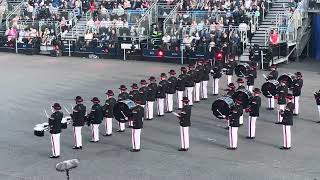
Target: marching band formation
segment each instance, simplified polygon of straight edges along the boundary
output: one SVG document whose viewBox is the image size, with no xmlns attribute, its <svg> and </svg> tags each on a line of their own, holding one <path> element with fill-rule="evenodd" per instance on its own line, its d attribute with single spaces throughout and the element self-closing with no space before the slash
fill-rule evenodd
<svg viewBox="0 0 320 180">
<path fill-rule="evenodd" d="M 278 77 L 278 73 L 276 65 L 271 65 L 271 71 L 268 76 L 264 76 L 266 80 L 261 89 L 254 87 L 257 76 L 257 64 L 253 62 L 237 64 L 232 58 L 227 63 L 223 64 L 217 61 L 211 61 L 203 60 L 185 67 L 181 67 L 181 73 L 177 77 L 174 69 L 168 72 L 169 78 L 166 73 L 161 73 L 158 84 L 156 78 L 151 76 L 148 83 L 145 79 L 140 81 L 140 86 L 134 82 L 131 87 L 130 93 L 125 85 L 121 85 L 119 89 L 120 90 L 117 100 L 112 90 L 107 90 L 106 95 L 106 100 L 104 104 L 100 104 L 100 100 L 96 97 L 91 99 L 92 103 L 91 111 L 87 114 L 87 109 L 81 96 L 76 96 L 73 112 L 69 113 L 70 117 L 63 115 L 60 104 L 56 103 L 52 106 L 52 114 L 49 118 L 49 122 L 38 125 L 34 128 L 36 136 L 43 136 L 43 131 L 47 130 L 51 133 L 52 156 L 49 158 L 58 158 L 60 155 L 60 137 L 61 129 L 66 128 L 66 123 L 72 123 L 74 138 L 74 144 L 73 149 L 82 149 L 82 127 L 86 124 L 91 127 L 91 134 L 92 138 L 90 142 L 95 143 L 99 142 L 99 126 L 104 121 L 104 136 L 112 136 L 114 118 L 118 121 L 118 133 L 126 131 L 126 122 L 133 133 L 131 134 L 132 146 L 131 152 L 140 152 L 140 137 L 144 121 L 149 121 L 154 119 L 154 106 L 156 106 L 156 113 L 160 118 L 166 113 L 172 113 L 178 117 L 180 128 L 180 146 L 179 151 L 188 151 L 189 147 L 189 127 L 192 125 L 190 119 L 192 106 L 202 100 L 208 100 L 208 82 L 212 83 L 212 89 L 211 94 L 215 96 L 219 94 L 219 81 L 224 73 L 227 78 L 227 86 L 226 93 L 212 103 L 212 111 L 215 116 L 220 119 L 225 119 L 228 123 L 227 129 L 229 130 L 229 150 L 237 150 L 238 134 L 238 130 L 244 123 L 244 114 L 248 113 L 249 117 L 246 123 L 248 123 L 248 139 L 255 139 L 256 131 L 256 123 L 260 115 L 261 101 L 261 92 L 267 99 L 268 105 L 267 109 L 271 111 L 275 109 L 275 100 L 277 100 L 278 108 L 277 110 L 278 118 L 275 123 L 283 125 L 283 145 L 282 149 L 286 150 L 291 148 L 291 127 L 293 124 L 293 116 L 299 115 L 299 99 L 303 85 L 303 81 L 301 72 L 291 73 L 284 74 Z M 320 115 L 320 90 L 314 94 Z M 239 78 L 236 80 L 237 88 L 232 79 L 234 74 Z M 177 113 L 173 112 L 175 106 L 180 111 Z M 174 104 L 174 95 L 177 101 Z"/>
</svg>

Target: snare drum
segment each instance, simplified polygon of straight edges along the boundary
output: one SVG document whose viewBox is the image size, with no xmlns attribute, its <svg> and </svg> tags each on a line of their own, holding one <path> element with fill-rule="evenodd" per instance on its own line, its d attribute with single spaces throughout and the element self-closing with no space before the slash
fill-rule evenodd
<svg viewBox="0 0 320 180">
<path fill-rule="evenodd" d="M 34 128 L 34 135 L 37 136 L 41 137 L 44 136 L 44 132 L 46 128 L 42 125 L 44 124 L 37 124 Z"/>
<path fill-rule="evenodd" d="M 248 76 L 249 68 L 250 70 L 250 65 L 247 63 L 242 63 L 238 64 L 235 68 L 235 73 L 237 76 L 238 77 L 243 77 Z"/>
<path fill-rule="evenodd" d="M 284 73 L 286 74 L 281 74 L 283 75 L 279 76 L 278 81 L 280 82 L 282 80 L 286 80 L 287 82 L 288 88 L 294 87 L 293 86 L 293 84 L 296 79 L 296 78 L 295 74 L 291 73 Z"/>
<path fill-rule="evenodd" d="M 127 122 L 127 119 L 126 121 L 125 117 L 129 118 L 131 116 L 131 112 L 134 107 L 136 107 L 136 105 L 134 101 L 127 99 L 129 100 L 124 100 L 117 102 L 114 106 L 113 111 L 115 119 L 120 122 Z"/>
<path fill-rule="evenodd" d="M 231 96 L 224 96 L 217 99 L 217 100 L 213 102 L 212 107 L 212 109 L 213 115 L 220 119 L 223 119 L 226 118 L 222 116 L 227 116 L 231 114 L 232 109 L 235 104 Z"/>
<path fill-rule="evenodd" d="M 252 93 L 249 90 L 241 88 L 242 89 L 238 89 L 232 96 L 232 99 L 235 100 L 239 99 L 242 103 L 242 105 L 245 109 L 246 108 L 248 107 L 250 102 L 253 97 Z"/>
<path fill-rule="evenodd" d="M 276 95 L 277 94 L 277 90 L 279 86 L 279 82 L 276 80 L 270 80 L 266 82 L 262 85 L 262 86 L 261 90 L 263 95 L 268 98 L 272 98 L 271 97 Z"/>
</svg>

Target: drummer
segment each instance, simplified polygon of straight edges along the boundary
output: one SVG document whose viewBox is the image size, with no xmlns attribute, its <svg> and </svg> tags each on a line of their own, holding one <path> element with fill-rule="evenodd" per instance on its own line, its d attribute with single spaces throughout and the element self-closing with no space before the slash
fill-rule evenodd
<svg viewBox="0 0 320 180">
<path fill-rule="evenodd" d="M 237 109 L 233 108 L 232 111 L 232 112 L 227 118 L 227 119 L 229 122 L 229 150 L 235 150 L 237 149 L 238 133 L 238 129 L 240 125 L 239 124 L 239 115 Z"/>
<path fill-rule="evenodd" d="M 233 95 L 235 91 L 235 87 L 234 83 L 230 83 L 228 86 L 227 93 L 227 95 L 232 96 Z"/>
<path fill-rule="evenodd" d="M 247 78 L 246 76 L 247 82 L 247 90 L 251 92 L 252 93 L 253 93 L 253 89 L 254 85 L 255 75 L 254 68 L 250 66 L 250 67 L 248 71 Z"/>
<path fill-rule="evenodd" d="M 137 105 L 132 110 L 132 117 L 130 117 L 130 119 L 132 122 L 133 127 L 132 128 L 132 149 L 129 151 L 134 152 L 139 152 L 140 150 L 140 140 L 141 130 L 143 127 L 144 108 L 142 106 L 143 101 L 141 95 L 138 96 L 138 97 L 134 99 L 134 100 Z"/>
<path fill-rule="evenodd" d="M 272 64 L 270 68 L 271 68 L 271 71 L 267 77 L 266 80 L 277 80 L 278 76 L 277 66 L 274 64 Z"/>
<path fill-rule="evenodd" d="M 287 81 L 283 79 L 280 81 L 280 85 L 277 89 L 277 95 L 276 97 L 278 101 L 278 119 L 276 123 L 277 124 L 282 124 L 282 119 L 283 119 L 281 115 L 280 116 L 280 112 L 284 111 L 285 109 L 285 107 L 287 102 L 286 101 L 286 97 L 288 93 L 288 86 L 286 85 Z"/>
<path fill-rule="evenodd" d="M 245 89 L 244 82 L 245 81 L 241 78 L 238 78 L 237 80 L 238 88 L 236 89 Z"/>
<path fill-rule="evenodd" d="M 119 89 L 120 90 L 120 94 L 118 96 L 118 101 L 126 100 L 130 98 L 130 96 L 127 92 L 127 89 L 125 85 L 121 85 Z M 125 123 L 119 122 L 119 130 L 118 128 L 117 132 L 124 132 L 125 130 Z"/>
<path fill-rule="evenodd" d="M 61 123 L 63 117 L 63 113 L 59 110 L 61 110 L 61 107 L 59 103 L 54 103 L 53 107 L 52 105 L 53 110 L 53 114 L 48 118 L 49 130 L 49 131 L 51 135 L 52 156 L 49 157 L 51 158 L 59 158 L 60 156 L 60 142 L 61 124 Z"/>
</svg>

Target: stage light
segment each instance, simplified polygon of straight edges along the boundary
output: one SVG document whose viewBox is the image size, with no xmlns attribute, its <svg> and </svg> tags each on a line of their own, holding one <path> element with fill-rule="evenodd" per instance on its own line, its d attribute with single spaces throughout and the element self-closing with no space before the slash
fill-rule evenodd
<svg viewBox="0 0 320 180">
<path fill-rule="evenodd" d="M 222 60 L 223 57 L 223 53 L 222 52 L 218 52 L 216 56 L 217 61 L 218 60 Z"/>
<path fill-rule="evenodd" d="M 108 47 L 107 49 L 106 47 L 104 50 L 105 53 L 108 53 L 109 51 Z"/>
<path fill-rule="evenodd" d="M 161 50 L 160 49 L 157 53 L 157 56 L 163 57 L 164 56 L 164 52 Z"/>
</svg>

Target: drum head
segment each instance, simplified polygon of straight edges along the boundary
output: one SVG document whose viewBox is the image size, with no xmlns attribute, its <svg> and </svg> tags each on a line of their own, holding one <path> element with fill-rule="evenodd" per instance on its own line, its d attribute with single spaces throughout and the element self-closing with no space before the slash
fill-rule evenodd
<svg viewBox="0 0 320 180">
<path fill-rule="evenodd" d="M 42 130 L 43 131 L 39 130 L 41 131 L 37 130 L 34 130 L 34 135 L 40 137 L 44 136 L 44 131 Z"/>
<path fill-rule="evenodd" d="M 232 96 L 233 100 L 235 100 L 240 99 L 238 100 L 242 101 L 242 106 L 245 108 L 247 108 L 249 105 L 251 98 L 253 97 L 251 92 L 245 89 L 238 89 Z"/>
<path fill-rule="evenodd" d="M 213 115 L 220 119 L 224 119 L 226 118 L 222 116 L 227 116 L 231 113 L 231 109 L 234 105 L 234 102 L 232 98 L 228 96 L 224 96 L 226 97 L 222 97 L 213 102 L 212 107 L 212 109 Z"/>
<path fill-rule="evenodd" d="M 278 80 L 279 82 L 283 80 L 285 80 L 289 83 L 287 83 L 288 87 L 292 87 L 293 83 L 296 78 L 296 76 L 292 73 L 288 73 L 284 74 L 281 74 L 283 75 L 279 76 Z"/>
<path fill-rule="evenodd" d="M 272 98 L 271 97 L 276 95 L 277 93 L 277 89 L 279 85 L 279 82 L 275 80 L 272 80 L 268 81 L 263 84 L 261 89 L 264 96 L 268 98 Z"/>
<path fill-rule="evenodd" d="M 117 102 L 114 106 L 113 112 L 116 120 L 120 122 L 126 122 L 128 121 L 124 118 L 126 117 L 130 117 L 131 115 L 131 110 L 137 105 L 131 100 L 125 100 Z"/>
<path fill-rule="evenodd" d="M 238 65 L 235 67 L 235 74 L 239 77 L 244 77 L 248 75 L 248 71 L 250 66 L 248 66 L 250 65 L 246 63 L 242 63 Z"/>
</svg>

